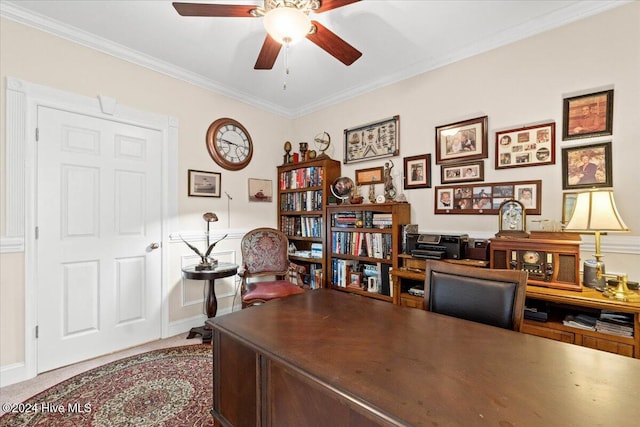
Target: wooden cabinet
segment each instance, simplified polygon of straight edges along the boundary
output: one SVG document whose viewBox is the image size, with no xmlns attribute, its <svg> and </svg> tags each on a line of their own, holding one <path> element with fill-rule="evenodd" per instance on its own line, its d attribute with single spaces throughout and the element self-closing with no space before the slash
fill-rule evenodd
<svg viewBox="0 0 640 427">
<path fill-rule="evenodd" d="M 354 293 L 391 302 L 393 301 L 393 287 L 388 273 L 398 268 L 398 255 L 401 251 L 401 226 L 411 223 L 410 204 L 390 202 L 378 204 L 347 204 L 327 206 L 327 218 L 331 225 L 327 227 L 326 244 L 327 250 L 328 286 L 337 290 Z"/>
<path fill-rule="evenodd" d="M 631 357 L 640 358 L 640 303 L 632 303 L 622 302 L 603 297 L 599 291 L 589 288 L 585 288 L 580 292 L 533 286 L 527 286 L 527 305 L 538 305 L 544 303 L 548 312 L 548 319 L 544 322 L 527 319 L 524 322 L 522 332 L 543 337 Z M 582 329 L 566 325 L 563 322 L 567 315 L 588 314 L 597 318 L 602 310 L 610 310 L 615 312 L 628 313 L 633 316 L 633 336 L 629 337 Z"/>
<path fill-rule="evenodd" d="M 340 176 L 341 170 L 340 162 L 329 158 L 324 158 L 299 163 L 283 165 L 278 167 L 278 228 L 287 235 L 289 240 L 296 248 L 296 252 L 290 256 L 291 261 L 304 266 L 306 271 L 304 281 L 310 288 L 318 288 L 325 287 L 326 270 L 324 241 L 326 234 L 326 224 L 325 209 L 330 196 L 330 186 L 334 180 Z"/>
<path fill-rule="evenodd" d="M 394 303 L 411 308 L 425 309 L 424 296 L 413 295 L 408 292 L 413 286 L 424 286 L 425 276 L 426 260 L 413 257 L 407 254 L 400 254 L 398 257 L 398 268 L 392 271 L 394 290 Z M 452 259 L 446 259 L 442 261 L 480 268 L 486 268 L 488 265 L 488 261 L 465 259 L 460 260 Z"/>
</svg>

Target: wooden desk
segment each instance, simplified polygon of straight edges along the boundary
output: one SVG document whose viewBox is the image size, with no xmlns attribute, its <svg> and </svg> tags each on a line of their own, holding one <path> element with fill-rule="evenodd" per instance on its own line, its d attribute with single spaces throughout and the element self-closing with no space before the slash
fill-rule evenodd
<svg viewBox="0 0 640 427">
<path fill-rule="evenodd" d="M 325 289 L 320 289 L 208 320 L 214 330 L 214 416 L 225 426 L 265 426 L 306 425 L 331 426 L 524 425 L 635 425 L 640 417 L 640 406 L 637 401 L 640 381 L 640 361 L 455 318 Z"/>
</svg>

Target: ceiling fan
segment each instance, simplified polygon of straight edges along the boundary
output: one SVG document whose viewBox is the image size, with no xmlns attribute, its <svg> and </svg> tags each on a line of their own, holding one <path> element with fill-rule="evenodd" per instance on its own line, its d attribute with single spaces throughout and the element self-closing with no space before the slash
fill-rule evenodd
<svg viewBox="0 0 640 427">
<path fill-rule="evenodd" d="M 218 4 L 188 3 L 174 2 L 173 6 L 181 16 L 258 18 L 263 17 L 267 35 L 253 69 L 262 70 L 272 69 L 283 44 L 287 45 L 305 37 L 343 63 L 349 66 L 363 54 L 334 33 L 319 23 L 309 18 L 310 13 L 323 13 L 361 0 L 264 0 L 264 7 L 252 5 Z"/>
</svg>

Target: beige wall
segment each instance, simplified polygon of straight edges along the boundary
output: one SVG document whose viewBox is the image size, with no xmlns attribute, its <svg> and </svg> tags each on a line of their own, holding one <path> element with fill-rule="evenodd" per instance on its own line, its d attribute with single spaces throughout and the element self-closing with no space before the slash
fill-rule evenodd
<svg viewBox="0 0 640 427">
<path fill-rule="evenodd" d="M 398 114 L 401 122 L 401 157 L 394 158 L 395 184 L 401 188 L 402 157 L 435 152 L 434 127 L 481 115 L 489 115 L 489 157 L 485 162 L 485 182 L 543 179 L 542 219 L 560 220 L 562 195 L 561 172 L 561 148 L 595 141 L 561 142 L 562 95 L 612 85 L 615 90 L 613 150 L 614 182 L 617 204 L 632 233 L 624 237 L 604 236 L 603 245 L 608 271 L 628 271 L 632 280 L 640 280 L 640 217 L 636 212 L 640 176 L 632 172 L 640 155 L 640 129 L 637 124 L 640 107 L 640 3 L 635 2 L 596 16 L 383 88 L 295 120 L 289 120 L 12 22 L 3 19 L 0 28 L 0 76 L 3 82 L 9 76 L 87 96 L 106 95 L 129 107 L 176 117 L 179 121 L 179 231 L 203 229 L 201 213 L 214 210 L 220 217 L 220 229 L 227 227 L 226 199 L 186 198 L 187 169 L 221 171 L 209 158 L 204 143 L 204 134 L 209 124 L 218 117 L 231 116 L 245 124 L 253 136 L 256 151 L 251 166 L 239 172 L 222 171 L 222 187 L 233 196 L 230 227 L 239 229 L 276 224 L 276 204 L 257 205 L 246 200 L 248 177 L 275 179 L 275 166 L 281 163 L 283 140 L 308 141 L 321 130 L 329 131 L 333 139 L 330 156 L 341 160 L 343 129 Z M 494 171 L 494 131 L 549 119 L 557 123 L 556 165 Z M 0 366 L 21 360 L 21 321 L 25 309 L 16 301 L 24 287 L 21 254 L 2 255 L 0 338 Z M 497 231 L 497 217 L 477 215 L 451 216 L 433 214 L 433 188 L 404 191 L 412 206 L 412 219 L 424 231 L 467 232 L 476 237 L 490 237 Z M 201 313 L 201 306 L 181 307 L 179 257 L 188 253 L 182 245 L 171 245 L 170 301 L 172 322 Z M 343 166 L 343 174 L 353 177 L 356 169 L 383 165 L 383 160 Z M 440 185 L 440 168 L 432 163 L 432 183 Z M 237 241 L 221 243 L 220 250 L 235 252 Z M 0 202 L 4 203 L 4 187 L 0 186 Z M 4 237 L 5 223 L 2 212 L 1 230 Z M 0 102 L 4 109 L 4 87 Z M 4 132 L 0 146 L 4 151 Z M 591 252 L 584 251 L 583 257 L 589 257 Z"/>
</svg>

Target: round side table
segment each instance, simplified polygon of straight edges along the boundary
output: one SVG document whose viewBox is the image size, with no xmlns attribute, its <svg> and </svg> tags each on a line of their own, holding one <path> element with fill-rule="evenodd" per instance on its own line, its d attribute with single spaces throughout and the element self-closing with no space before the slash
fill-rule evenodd
<svg viewBox="0 0 640 427">
<path fill-rule="evenodd" d="M 208 286 L 206 300 L 206 312 L 207 318 L 215 317 L 217 310 L 217 300 L 215 292 L 215 280 L 221 278 L 232 276 L 236 274 L 238 269 L 238 264 L 220 262 L 213 270 L 196 270 L 194 265 L 182 268 L 182 274 L 184 279 L 201 280 L 207 280 Z M 191 329 L 186 339 L 190 339 L 200 335 L 203 343 L 210 343 L 212 338 L 212 331 L 206 324 L 203 326 L 195 327 Z"/>
</svg>

